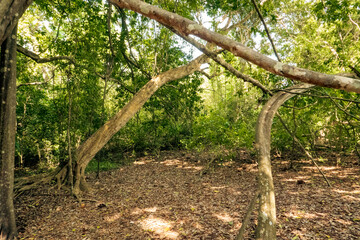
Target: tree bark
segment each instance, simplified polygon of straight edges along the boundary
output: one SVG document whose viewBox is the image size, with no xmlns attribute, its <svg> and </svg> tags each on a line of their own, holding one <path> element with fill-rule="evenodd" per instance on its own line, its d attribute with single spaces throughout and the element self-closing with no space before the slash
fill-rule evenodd
<svg viewBox="0 0 360 240">
<path fill-rule="evenodd" d="M 152 19 L 153 19 L 164 25 L 174 29 L 179 32 L 186 35 L 194 35 L 202 39 L 219 46 L 231 52 L 235 55 L 255 64 L 260 67 L 272 73 L 292 79 L 320 86 L 344 90 L 346 91 L 360 93 L 360 81 L 355 79 L 348 78 L 340 76 L 330 75 L 304 69 L 293 66 L 276 61 L 249 48 L 223 35 L 211 31 L 193 21 L 170 12 L 163 10 L 139 0 L 107 0 L 118 7 L 132 10 Z"/>
<path fill-rule="evenodd" d="M 11 33 L 13 29 L 16 25 L 18 21 L 28 7 L 32 2 L 34 0 L 1 0 L 0 5 L 0 44 L 2 44 L 7 38 Z"/>
<path fill-rule="evenodd" d="M 307 84 L 301 84 L 287 89 L 291 92 L 280 92 L 271 97 L 262 109 L 262 110 L 259 116 L 256 128 L 256 142 L 255 146 L 258 154 L 258 167 L 259 171 L 258 175 L 259 201 L 259 205 L 258 224 L 256 230 L 256 239 L 267 240 L 271 240 L 276 239 L 276 216 L 275 197 L 271 166 L 270 152 L 271 136 L 271 128 L 274 116 L 281 105 L 286 101 L 297 94 L 305 91 L 313 85 Z"/>
<path fill-rule="evenodd" d="M 0 157 L 0 225 L 0 239 L 13 239 L 16 234 L 15 214 L 14 210 L 13 199 L 14 175 L 15 140 L 16 126 L 16 38 L 17 30 L 16 26 L 9 37 L 5 40 L 1 46 L 0 65 L 0 87 L 1 91 L 0 118 L 0 146 L 1 150 Z"/>
<path fill-rule="evenodd" d="M 85 179 L 85 168 L 98 151 L 109 141 L 111 137 L 121 129 L 141 108 L 148 99 L 163 85 L 171 81 L 185 77 L 199 70 L 201 65 L 209 59 L 204 55 L 200 56 L 186 65 L 169 70 L 155 77 L 142 87 L 138 93 L 113 117 L 109 120 L 99 129 L 82 144 L 78 148 L 76 151 L 76 161 L 77 163 L 75 171 L 76 175 L 75 176 L 76 180 L 74 186 L 74 194 L 78 196 L 82 190 L 88 190 Z"/>
</svg>

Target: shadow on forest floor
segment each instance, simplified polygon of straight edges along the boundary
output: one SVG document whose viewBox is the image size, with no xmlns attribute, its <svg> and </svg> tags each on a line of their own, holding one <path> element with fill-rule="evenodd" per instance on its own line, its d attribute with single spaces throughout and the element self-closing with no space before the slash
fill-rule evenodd
<svg viewBox="0 0 360 240">
<path fill-rule="evenodd" d="M 101 173 L 101 179 L 95 179 L 95 174 L 88 174 L 88 181 L 93 185 L 93 191 L 85 196 L 82 205 L 63 191 L 48 190 L 48 186 L 25 193 L 16 200 L 16 205 L 19 229 L 19 239 L 227 239 L 234 239 L 239 229 L 248 205 L 256 189 L 256 164 L 243 164 L 239 162 L 230 162 L 205 174 L 200 174 L 204 167 L 202 155 L 181 152 L 166 152 L 158 156 L 149 156 L 140 158 L 132 165 Z M 328 187 L 318 172 L 309 161 L 298 161 L 295 170 L 282 170 L 289 163 L 282 158 L 276 158 L 273 163 L 277 206 L 278 228 L 278 239 L 360 239 L 360 168 L 352 166 L 330 166 L 330 161 L 321 164 L 323 170 L 332 184 L 332 188 Z M 247 238 L 252 240 L 256 221 L 256 213 L 254 213 L 247 231 Z M 351 163 L 357 161 L 349 157 L 341 161 Z M 245 152 L 244 157 L 249 158 Z"/>
</svg>

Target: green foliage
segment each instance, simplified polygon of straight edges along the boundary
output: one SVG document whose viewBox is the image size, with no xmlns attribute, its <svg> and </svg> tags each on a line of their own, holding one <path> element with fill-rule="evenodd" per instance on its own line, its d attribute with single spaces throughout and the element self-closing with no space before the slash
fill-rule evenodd
<svg viewBox="0 0 360 240">
<path fill-rule="evenodd" d="M 47 84 L 22 86 L 18 88 L 17 101 L 17 114 L 18 130 L 16 148 L 16 162 L 18 166 L 51 166 L 68 162 L 69 146 L 73 153 L 77 147 L 117 112 L 153 77 L 168 70 L 185 64 L 193 58 L 190 46 L 166 28 L 151 20 L 131 11 L 115 9 L 102 1 L 68 1 L 52 2 L 37 0 L 27 11 L 19 25 L 19 44 L 37 53 L 42 57 L 63 56 L 71 57 L 76 63 L 63 60 L 38 65 L 19 53 L 18 60 L 18 84 L 42 82 Z M 194 149 L 216 149 L 218 159 L 227 159 L 224 149 L 252 148 L 256 121 L 262 105 L 270 97 L 211 62 L 206 71 L 209 79 L 198 73 L 168 84 L 157 91 L 144 106 L 142 110 L 109 142 L 100 158 L 102 166 L 111 168 L 117 166 L 116 161 L 126 152 L 134 155 L 145 154 L 162 150 L 183 148 Z M 331 74 L 351 72 L 353 68 L 360 70 L 360 3 L 355 0 L 339 1 L 335 0 L 307 1 L 284 0 L 280 1 L 267 1 L 259 6 L 283 62 L 310 69 Z M 308 93 L 315 96 L 299 96 L 286 103 L 289 107 L 282 107 L 279 112 L 290 129 L 308 149 L 314 149 L 320 145 L 343 151 L 357 151 L 359 144 L 359 95 L 334 90 L 316 88 Z M 266 55 L 274 57 L 273 50 L 262 25 L 250 0 L 204 1 L 151 0 L 147 2 L 205 24 L 215 31 L 222 33 Z M 220 55 L 238 70 L 256 79 L 268 88 L 275 91 L 293 85 L 292 81 L 274 75 L 225 52 Z M 294 146 L 291 137 L 275 117 L 272 137 L 274 147 L 280 150 L 292 150 Z M 91 161 L 90 170 L 98 166 Z M 223 26 L 233 27 L 228 31 L 223 30 Z M 350 99 L 356 102 L 343 101 L 338 99 Z"/>
<path fill-rule="evenodd" d="M 123 165 L 123 164 L 117 162 L 111 161 L 105 160 L 107 159 L 101 159 L 99 167 L 100 171 L 108 171 L 114 169 L 116 169 Z M 97 172 L 98 168 L 98 164 L 97 159 L 92 159 L 88 165 L 87 164 L 86 172 L 90 173 L 93 172 Z"/>
</svg>

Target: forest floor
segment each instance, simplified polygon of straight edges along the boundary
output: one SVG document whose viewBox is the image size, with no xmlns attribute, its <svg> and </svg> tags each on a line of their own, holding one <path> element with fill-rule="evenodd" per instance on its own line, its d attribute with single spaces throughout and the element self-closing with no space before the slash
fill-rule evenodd
<svg viewBox="0 0 360 240">
<path fill-rule="evenodd" d="M 49 190 L 49 185 L 22 194 L 15 202 L 19 231 L 19 239 L 164 239 L 234 239 L 240 227 L 244 215 L 256 189 L 257 166 L 249 154 L 243 151 L 236 160 L 207 170 L 209 155 L 184 152 L 164 152 L 157 156 L 149 156 L 138 158 L 133 164 L 99 174 L 101 179 L 96 179 L 93 173 L 88 175 L 88 180 L 92 185 L 93 191 L 85 196 L 83 202 L 79 203 L 65 191 L 53 189 Z M 275 157 L 273 163 L 274 179 L 276 194 L 278 224 L 277 231 L 278 239 L 360 239 L 360 169 L 354 156 L 342 156 L 332 153 L 321 159 L 321 168 L 332 184 L 331 189 L 310 161 L 296 160 L 295 170 L 285 170 L 291 157 Z M 253 239 L 257 213 L 254 212 L 246 232 L 247 239 Z"/>
</svg>

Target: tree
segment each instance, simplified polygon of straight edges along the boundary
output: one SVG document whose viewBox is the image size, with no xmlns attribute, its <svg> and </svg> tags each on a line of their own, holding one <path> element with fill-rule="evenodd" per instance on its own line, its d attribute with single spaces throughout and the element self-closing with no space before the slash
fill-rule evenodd
<svg viewBox="0 0 360 240">
<path fill-rule="evenodd" d="M 3 0 L 5 1 L 1 1 L 0 8 L 0 16 L 3 16 L 0 21 L 0 44 L 8 38 L 16 24 L 23 14 L 27 8 L 32 2 L 34 0 Z"/>
<path fill-rule="evenodd" d="M 16 234 L 16 230 L 15 215 L 13 203 L 14 169 L 15 141 L 16 123 L 16 37 L 17 33 L 16 26 L 18 21 L 28 6 L 31 4 L 32 0 L 7 0 L 0 3 L 0 16 L 3 16 L 0 21 L 0 34 L 1 54 L 0 63 L 1 99 L 0 112 L 1 116 L 0 137 L 0 145 L 1 153 L 0 164 L 1 168 L 0 177 L 0 189 L 1 193 L 0 202 L 0 239 L 12 239 Z"/>
<path fill-rule="evenodd" d="M 90 161 L 101 148 L 108 142 L 110 138 L 124 126 L 136 113 L 144 104 L 160 87 L 169 82 L 174 80 L 179 79 L 191 74 L 196 71 L 200 70 L 201 65 L 207 61 L 207 56 L 202 55 L 188 64 L 180 67 L 169 70 L 153 78 L 144 86 L 141 89 L 116 115 L 109 120 L 82 144 L 76 149 L 76 171 L 74 189 L 74 194 L 78 196 L 82 190 L 88 189 L 85 179 L 85 171 L 86 167 Z"/>
<path fill-rule="evenodd" d="M 13 201 L 14 173 L 15 138 L 16 128 L 16 38 L 17 30 L 15 26 L 12 32 L 3 43 L 1 46 L 0 69 L 0 81 L 1 93 L 0 97 L 1 101 L 0 108 L 0 148 L 1 152 L 0 159 L 0 210 L 0 239 L 12 239 L 16 234 L 15 214 L 14 210 Z"/>
</svg>

